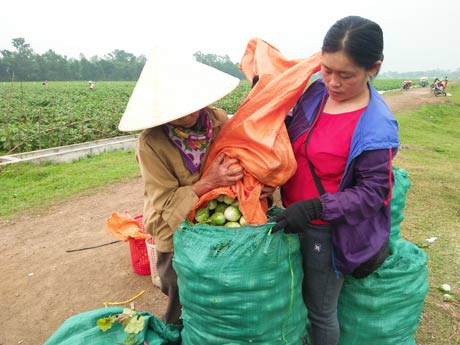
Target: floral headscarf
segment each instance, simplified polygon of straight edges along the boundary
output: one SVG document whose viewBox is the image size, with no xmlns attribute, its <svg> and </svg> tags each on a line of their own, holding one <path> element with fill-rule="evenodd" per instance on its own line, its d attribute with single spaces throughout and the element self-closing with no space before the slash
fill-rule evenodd
<svg viewBox="0 0 460 345">
<path fill-rule="evenodd" d="M 213 129 L 211 121 L 206 110 L 201 108 L 197 122 L 192 128 L 185 128 L 173 126 L 169 124 L 165 126 L 167 135 L 178 149 L 189 171 L 193 174 L 200 170 L 202 160 L 211 141 Z"/>
</svg>

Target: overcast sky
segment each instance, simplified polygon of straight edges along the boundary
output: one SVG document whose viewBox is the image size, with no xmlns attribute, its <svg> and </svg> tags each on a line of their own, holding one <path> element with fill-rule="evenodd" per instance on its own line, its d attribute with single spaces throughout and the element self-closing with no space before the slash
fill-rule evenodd
<svg viewBox="0 0 460 345">
<path fill-rule="evenodd" d="M 117 48 L 136 55 L 147 54 L 155 43 L 172 42 L 189 54 L 198 51 L 220 55 L 229 55 L 233 62 L 239 62 L 250 37 L 258 37 L 274 45 L 288 58 L 307 57 L 320 50 L 323 38 L 327 30 L 336 20 L 349 15 L 358 15 L 377 21 L 384 31 L 385 59 L 382 70 L 402 72 L 439 69 L 455 70 L 460 67 L 460 0 L 321 0 L 317 1 L 299 0 L 113 0 L 2 0 L 0 7 L 0 49 L 13 50 L 12 39 L 20 37 L 25 39 L 35 52 L 41 54 L 50 49 L 69 58 L 79 58 L 80 52 L 89 58 L 95 55 L 102 57 Z"/>
</svg>

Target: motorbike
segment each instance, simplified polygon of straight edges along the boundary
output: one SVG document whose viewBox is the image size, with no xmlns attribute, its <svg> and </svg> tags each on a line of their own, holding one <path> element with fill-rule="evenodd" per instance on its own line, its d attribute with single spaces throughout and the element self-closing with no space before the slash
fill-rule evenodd
<svg viewBox="0 0 460 345">
<path fill-rule="evenodd" d="M 437 97 L 437 96 L 442 95 L 446 96 L 445 86 L 442 81 L 438 81 L 431 84 L 431 90 L 433 94 Z"/>
<path fill-rule="evenodd" d="M 410 80 L 407 80 L 403 81 L 401 86 L 401 90 L 407 90 L 405 91 L 409 90 L 412 85 L 413 82 Z"/>
</svg>

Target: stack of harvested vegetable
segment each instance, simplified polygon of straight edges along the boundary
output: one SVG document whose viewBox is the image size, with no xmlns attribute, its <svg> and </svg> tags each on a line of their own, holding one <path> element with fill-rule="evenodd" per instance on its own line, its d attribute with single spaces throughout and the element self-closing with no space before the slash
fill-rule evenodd
<svg viewBox="0 0 460 345">
<path fill-rule="evenodd" d="M 235 227 L 246 226 L 246 221 L 239 208 L 238 199 L 229 197 L 227 195 L 221 194 L 216 198 L 209 201 L 205 207 L 201 207 L 196 211 L 195 216 L 196 223 L 204 224 L 208 224 L 216 226 Z"/>
</svg>

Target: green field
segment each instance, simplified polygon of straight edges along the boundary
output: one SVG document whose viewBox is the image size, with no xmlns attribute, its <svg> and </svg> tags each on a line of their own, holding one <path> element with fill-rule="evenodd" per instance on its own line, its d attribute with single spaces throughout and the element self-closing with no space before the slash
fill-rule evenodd
<svg viewBox="0 0 460 345">
<path fill-rule="evenodd" d="M 114 137 L 128 134 L 118 131 L 117 127 L 136 82 L 98 82 L 94 91 L 89 90 L 87 82 L 49 82 L 47 88 L 38 82 L 24 82 L 22 83 L 0 83 L 0 114 L 2 126 L 0 130 L 0 155 L 31 151 Z M 249 82 L 241 82 L 238 88 L 217 103 L 221 107 L 231 113 L 235 112 L 239 104 L 243 101 L 250 89 Z"/>
<path fill-rule="evenodd" d="M 0 108 L 1 120 L 3 125 L 0 131 L 0 153 L 11 153 L 26 152 L 35 150 L 84 142 L 121 135 L 117 128 L 120 117 L 124 110 L 134 86 L 134 82 L 99 82 L 94 91 L 89 90 L 87 82 L 50 82 L 46 88 L 37 82 L 22 83 L 2 83 L 0 87 Z"/>
<path fill-rule="evenodd" d="M 136 82 L 98 82 L 94 91 L 89 90 L 87 82 L 49 82 L 46 87 L 39 82 L 25 82 L 7 83 L 0 83 L 0 118 L 2 125 L 0 129 L 0 155 L 10 154 L 37 150 L 114 137 L 128 134 L 118 131 L 117 127 Z M 245 98 L 250 90 L 250 84 L 246 81 L 242 81 L 238 87 L 231 93 L 217 102 L 217 106 L 224 109 L 230 114 L 235 113 L 241 103 Z M 372 82 L 378 90 L 398 89 L 401 83 L 400 79 L 377 79 Z"/>
</svg>

